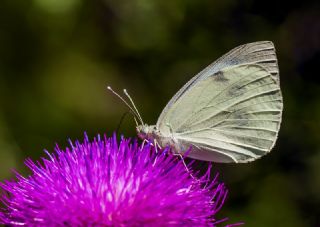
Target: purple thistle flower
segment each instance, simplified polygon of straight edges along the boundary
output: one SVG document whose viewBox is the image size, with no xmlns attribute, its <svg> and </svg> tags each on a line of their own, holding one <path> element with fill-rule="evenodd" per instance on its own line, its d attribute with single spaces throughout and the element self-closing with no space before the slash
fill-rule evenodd
<svg viewBox="0 0 320 227">
<path fill-rule="evenodd" d="M 4 207 L 0 213 L 0 223 L 10 225 L 43 226 L 214 226 L 224 220 L 217 221 L 215 216 L 222 206 L 227 194 L 224 184 L 217 182 L 217 176 L 210 182 L 210 166 L 205 175 L 193 172 L 197 180 L 190 176 L 191 170 L 187 170 L 180 158 L 167 154 L 167 149 L 156 152 L 154 148 L 148 144 L 142 147 L 135 142 L 122 138 L 119 145 L 115 136 L 110 138 L 97 136 L 91 143 L 86 136 L 82 144 L 78 141 L 74 144 L 70 141 L 70 147 L 63 151 L 57 146 L 53 155 L 47 152 L 49 159 L 42 158 L 42 162 L 34 162 L 28 159 L 24 162 L 33 173 L 27 179 L 16 172 L 17 181 L 12 182 L 8 181 L 0 185 L 4 191 L 1 196 Z"/>
</svg>

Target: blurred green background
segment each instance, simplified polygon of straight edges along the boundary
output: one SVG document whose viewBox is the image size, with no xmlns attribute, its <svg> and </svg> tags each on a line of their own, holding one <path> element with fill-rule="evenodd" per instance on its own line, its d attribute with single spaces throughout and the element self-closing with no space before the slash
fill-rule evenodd
<svg viewBox="0 0 320 227">
<path fill-rule="evenodd" d="M 92 137 L 98 133 L 111 134 L 118 126 L 122 115 L 128 109 L 105 89 L 108 84 L 118 91 L 125 87 L 134 99 L 145 121 L 154 124 L 162 109 L 175 92 L 191 77 L 224 53 L 241 44 L 268 39 L 275 43 L 279 61 L 281 84 L 284 97 L 284 114 L 279 139 L 272 153 L 254 163 L 239 165 L 214 164 L 214 171 L 221 171 L 220 179 L 225 182 L 230 190 L 229 197 L 220 216 L 228 216 L 235 221 L 244 220 L 248 226 L 298 226 L 320 226 L 320 75 L 316 67 L 320 65 L 320 18 L 319 1 L 286 1 L 230 0 L 217 1 L 177 0 L 170 1 L 156 0 L 29 0 L 1 0 L 0 7 L 0 180 L 13 178 L 12 168 L 27 173 L 22 161 L 29 156 L 36 160 L 44 156 L 43 148 L 52 151 L 56 142 L 63 146 L 67 145 L 67 139 L 82 139 L 84 130 Z M 135 125 L 132 117 L 126 117 L 119 130 L 127 136 L 135 136 Z"/>
</svg>

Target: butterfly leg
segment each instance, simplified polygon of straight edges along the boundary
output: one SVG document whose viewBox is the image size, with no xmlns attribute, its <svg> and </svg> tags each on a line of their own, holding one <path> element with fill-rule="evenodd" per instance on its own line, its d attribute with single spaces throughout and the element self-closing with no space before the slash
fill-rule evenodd
<svg viewBox="0 0 320 227">
<path fill-rule="evenodd" d="M 193 180 L 194 179 L 196 181 L 200 181 L 198 179 L 191 174 L 191 172 L 188 167 L 183 157 L 180 153 L 173 153 L 174 156 L 179 156 L 185 168 Z"/>
<path fill-rule="evenodd" d="M 153 140 L 153 145 L 155 148 L 155 150 L 156 154 L 158 154 L 158 147 L 161 151 L 162 148 L 159 143 L 158 143 L 156 139 Z M 156 155 L 155 159 L 153 165 L 154 166 L 156 164 L 158 156 L 159 155 Z"/>
<path fill-rule="evenodd" d="M 144 139 L 142 143 L 142 148 L 143 148 L 146 142 L 150 142 L 146 139 Z"/>
<path fill-rule="evenodd" d="M 162 148 L 159 143 L 158 143 L 156 139 L 155 140 L 154 138 L 153 143 L 155 147 L 156 153 L 158 153 L 158 147 L 161 151 Z"/>
</svg>

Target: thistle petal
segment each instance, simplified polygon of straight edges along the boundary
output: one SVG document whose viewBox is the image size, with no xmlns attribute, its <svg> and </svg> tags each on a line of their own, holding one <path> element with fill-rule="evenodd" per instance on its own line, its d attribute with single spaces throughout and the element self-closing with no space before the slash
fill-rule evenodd
<svg viewBox="0 0 320 227">
<path fill-rule="evenodd" d="M 3 192 L 1 198 L 4 207 L 0 214 L 0 223 L 17 226 L 21 225 L 32 226 L 196 226 L 215 226 L 219 221 L 214 217 L 221 208 L 227 195 L 227 191 L 223 183 L 219 183 L 216 177 L 210 181 L 210 166 L 204 175 L 193 172 L 191 167 L 186 168 L 180 158 L 170 155 L 167 149 L 155 151 L 154 147 L 149 144 L 142 146 L 136 142 L 122 137 L 118 144 L 116 136 L 102 138 L 98 135 L 90 142 L 86 135 L 83 142 L 76 141 L 63 150 L 57 146 L 54 153 L 46 152 L 48 157 L 39 162 L 35 162 L 30 159 L 25 160 L 26 165 L 32 172 L 31 176 L 25 177 L 16 172 L 16 181 L 6 181 L 0 184 Z"/>
</svg>

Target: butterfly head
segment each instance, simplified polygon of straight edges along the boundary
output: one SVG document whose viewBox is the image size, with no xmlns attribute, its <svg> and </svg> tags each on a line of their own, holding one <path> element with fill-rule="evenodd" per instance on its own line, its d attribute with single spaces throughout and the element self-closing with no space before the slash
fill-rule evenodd
<svg viewBox="0 0 320 227">
<path fill-rule="evenodd" d="M 150 125 L 144 124 L 140 125 L 139 124 L 136 128 L 137 134 L 139 138 L 143 140 L 146 139 L 155 139 L 159 132 L 156 126 L 154 125 L 148 126 Z"/>
</svg>

